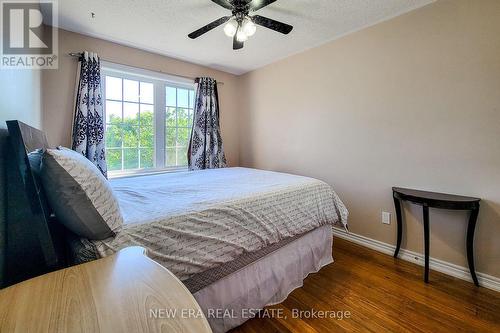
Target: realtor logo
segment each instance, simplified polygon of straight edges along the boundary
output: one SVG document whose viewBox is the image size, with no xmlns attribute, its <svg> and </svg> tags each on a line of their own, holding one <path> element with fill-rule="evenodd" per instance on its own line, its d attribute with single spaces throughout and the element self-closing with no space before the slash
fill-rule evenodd
<svg viewBox="0 0 500 333">
<path fill-rule="evenodd" d="M 1 57 L 0 68 L 31 69 L 56 69 L 58 65 L 58 59 L 57 55 L 58 47 L 57 29 L 53 27 L 57 25 L 57 2 L 49 0 L 30 1 L 0 0 L 2 24 L 1 25 Z"/>
</svg>

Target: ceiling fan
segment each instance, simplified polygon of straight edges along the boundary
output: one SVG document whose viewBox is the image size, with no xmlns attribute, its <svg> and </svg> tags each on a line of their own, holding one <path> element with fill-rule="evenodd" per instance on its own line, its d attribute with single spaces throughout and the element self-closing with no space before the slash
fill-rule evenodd
<svg viewBox="0 0 500 333">
<path fill-rule="evenodd" d="M 233 50 L 242 49 L 246 40 L 256 32 L 256 24 L 281 33 L 286 34 L 292 32 L 293 26 L 265 17 L 258 15 L 249 16 L 250 12 L 255 12 L 277 1 L 278 0 L 210 0 L 213 2 L 227 9 L 232 11 L 232 15 L 222 17 L 193 32 L 188 35 L 189 38 L 194 39 L 227 22 L 223 30 L 227 36 L 233 38 Z"/>
</svg>

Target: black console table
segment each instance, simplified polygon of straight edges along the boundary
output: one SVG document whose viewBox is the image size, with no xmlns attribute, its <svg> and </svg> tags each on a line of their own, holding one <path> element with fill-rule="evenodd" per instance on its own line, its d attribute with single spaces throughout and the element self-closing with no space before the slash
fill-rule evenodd
<svg viewBox="0 0 500 333">
<path fill-rule="evenodd" d="M 423 207 L 423 212 L 425 259 L 425 267 L 424 280 L 427 284 L 429 280 L 429 234 L 430 230 L 429 223 L 429 207 L 454 210 L 470 210 L 470 216 L 468 224 L 466 241 L 467 251 L 467 259 L 471 275 L 475 285 L 479 286 L 478 280 L 475 272 L 473 246 L 475 228 L 480 206 L 480 199 L 478 198 L 439 193 L 416 190 L 403 188 L 393 187 L 393 195 L 397 219 L 397 244 L 394 256 L 396 259 L 400 250 L 402 235 L 402 220 L 401 201 L 408 201 Z"/>
</svg>

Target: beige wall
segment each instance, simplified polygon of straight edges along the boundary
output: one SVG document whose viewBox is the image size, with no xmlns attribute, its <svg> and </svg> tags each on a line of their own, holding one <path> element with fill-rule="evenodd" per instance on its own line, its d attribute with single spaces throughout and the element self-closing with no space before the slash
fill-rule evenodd
<svg viewBox="0 0 500 333">
<path fill-rule="evenodd" d="M 389 226 L 381 224 L 381 210 L 394 212 L 391 191 L 393 185 L 478 196 L 484 199 L 480 213 L 476 237 L 477 265 L 479 271 L 500 277 L 500 17 L 500 0 L 451 0 L 438 2 L 407 14 L 265 67 L 243 76 L 240 83 L 243 99 L 240 122 L 240 165 L 290 172 L 319 178 L 333 185 L 350 210 L 350 227 L 352 232 L 385 242 L 395 244 L 395 221 Z M 465 232 L 467 217 L 466 213 L 431 210 L 431 256 L 465 266 Z M 412 250 L 423 251 L 421 209 L 406 206 L 407 236 L 403 246 Z"/>
<path fill-rule="evenodd" d="M 5 120 L 20 120 L 32 126 L 40 127 L 42 115 L 41 110 L 41 70 L 2 69 L 0 72 L 0 89 L 1 93 L 0 102 L 0 127 L 5 127 Z"/>
<path fill-rule="evenodd" d="M 201 66 L 151 53 L 90 37 L 62 30 L 59 30 L 59 69 L 43 71 L 42 79 L 43 111 L 42 128 L 48 133 L 49 141 L 52 145 L 62 145 L 69 146 L 71 142 L 71 131 L 77 63 L 76 59 L 68 56 L 68 52 L 79 52 L 84 50 L 96 52 L 105 60 L 113 62 L 150 70 L 189 77 L 209 76 L 225 83 L 219 86 L 219 96 L 221 108 L 221 127 L 227 158 L 231 165 L 239 165 L 239 149 L 237 123 L 237 114 L 238 106 L 236 76 Z"/>
<path fill-rule="evenodd" d="M 0 128 L 6 127 L 5 120 L 19 120 L 32 126 L 37 127 L 41 127 L 42 111 L 41 86 L 42 70 L 12 69 L 0 69 Z"/>
</svg>

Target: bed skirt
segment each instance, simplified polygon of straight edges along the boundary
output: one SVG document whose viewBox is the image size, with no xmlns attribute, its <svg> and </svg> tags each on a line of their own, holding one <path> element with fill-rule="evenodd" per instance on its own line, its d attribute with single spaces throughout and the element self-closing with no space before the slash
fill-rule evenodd
<svg viewBox="0 0 500 333">
<path fill-rule="evenodd" d="M 311 273 L 317 272 L 324 266 L 333 262 L 332 253 L 332 230 L 330 225 L 326 225 L 312 231 L 254 262 L 200 290 L 194 293 L 194 296 L 205 313 L 214 333 L 222 333 L 240 325 L 250 318 L 249 314 L 254 313 L 258 309 L 284 301 L 293 290 L 303 285 L 303 280 Z"/>
</svg>

